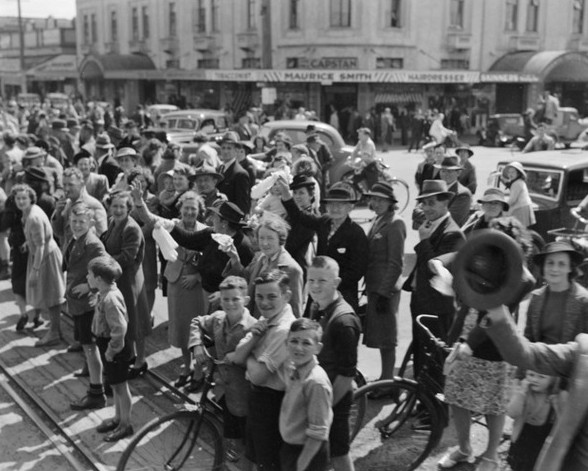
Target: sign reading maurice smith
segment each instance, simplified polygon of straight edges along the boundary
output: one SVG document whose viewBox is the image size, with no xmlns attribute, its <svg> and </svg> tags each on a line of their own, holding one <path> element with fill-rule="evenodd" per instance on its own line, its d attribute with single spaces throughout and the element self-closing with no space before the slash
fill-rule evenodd
<svg viewBox="0 0 588 471">
<path fill-rule="evenodd" d="M 291 58 L 287 58 L 287 68 L 290 69 L 358 69 L 358 58 L 350 57 L 333 57 L 315 58 L 293 57 Z"/>
</svg>

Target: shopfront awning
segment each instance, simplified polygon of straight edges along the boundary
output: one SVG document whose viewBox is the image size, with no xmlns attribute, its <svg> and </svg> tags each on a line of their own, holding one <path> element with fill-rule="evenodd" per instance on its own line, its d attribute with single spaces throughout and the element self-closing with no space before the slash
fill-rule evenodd
<svg viewBox="0 0 588 471">
<path fill-rule="evenodd" d="M 148 56 L 141 54 L 129 54 L 125 55 L 119 54 L 107 54 L 105 55 L 90 55 L 85 58 L 80 65 L 79 70 L 80 77 L 84 80 L 103 79 L 115 79 L 128 77 L 129 72 L 155 70 L 155 66 L 152 60 Z"/>
<path fill-rule="evenodd" d="M 582 54 L 576 52 L 562 51 L 545 51 L 541 52 L 529 51 L 517 52 L 507 54 L 496 61 L 490 69 L 490 72 L 512 72 L 522 74 L 536 75 L 544 82 L 583 82 L 588 81 L 588 57 Z"/>
<path fill-rule="evenodd" d="M 77 66 L 77 59 L 75 54 L 61 54 L 31 68 L 26 72 L 27 78 L 34 81 L 50 81 L 63 80 L 67 78 L 77 78 L 79 74 Z"/>
<path fill-rule="evenodd" d="M 400 104 L 421 103 L 424 97 L 423 94 L 417 93 L 377 93 L 374 102 L 377 104 Z"/>
</svg>

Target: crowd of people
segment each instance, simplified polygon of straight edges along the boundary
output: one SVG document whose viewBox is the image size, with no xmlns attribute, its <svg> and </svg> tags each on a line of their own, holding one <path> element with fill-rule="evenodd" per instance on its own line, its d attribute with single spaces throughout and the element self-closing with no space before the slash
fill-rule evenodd
<svg viewBox="0 0 588 471">
<path fill-rule="evenodd" d="M 132 401 L 128 381 L 142 377 L 148 369 L 146 341 L 153 329 L 153 309 L 157 289 L 167 298 L 168 342 L 182 353 L 175 386 L 192 393 L 203 387 L 204 335 L 214 338 L 217 356 L 225 362 L 219 368 L 227 457 L 262 470 L 326 469 L 329 460 L 336 470 L 354 469 L 349 454 L 349 420 L 360 333 L 366 346 L 380 350 L 382 380 L 394 377 L 401 291 L 409 291 L 415 352 L 419 351 L 416 316 L 433 313 L 439 317 L 440 336 L 448 342 L 461 339 L 444 388 L 460 442 L 439 463 L 443 469 L 474 460 L 470 439 L 471 414 L 485 414 L 490 433 L 477 470 L 499 470 L 497 450 L 507 413 L 515 417 L 516 429 L 509 459 L 514 471 L 530 469 L 559 410 L 553 397 L 566 390 L 567 384 L 541 376 L 542 367 L 525 361 L 516 394 L 512 394 L 509 360 L 482 327 L 487 314 L 460 303 L 454 293 L 441 290 L 431 280 L 451 273 L 452 257 L 475 231 L 491 228 L 511 236 L 527 255 L 534 217 L 522 165 L 511 162 L 500 177 L 508 191 L 490 187 L 478 201 L 481 210 L 470 213 L 477 185 L 473 150 L 465 145 L 448 152 L 442 139 L 424 147 L 425 158 L 416 170 L 417 204 L 410 223 L 419 236 L 414 269 L 403 279 L 407 224 L 397 213 L 397 199 L 391 183 L 376 180 L 362 190 L 376 216 L 367 232 L 349 217 L 359 197 L 353 184 L 328 181 L 331 153 L 310 124 L 304 144 L 294 144 L 287 134 L 278 133 L 271 143 L 253 134 L 244 139 L 236 127 L 216 143 L 200 132 L 194 137 L 197 153 L 184 158 L 180 146 L 142 131 L 146 124 L 130 120 L 117 123 L 92 122 L 90 107 L 83 119 L 64 112 L 30 130 L 4 131 L 0 162 L 3 207 L 0 230 L 0 268 L 10 280 L 21 313 L 15 329 L 23 334 L 27 323 L 40 328 L 49 316 L 49 329 L 35 345 L 48 348 L 62 344 L 61 311 L 65 306 L 74 321 L 74 342 L 68 350 L 82 350 L 86 365 L 76 375 L 90 377 L 87 394 L 70 405 L 75 411 L 105 407 L 107 392 L 114 395 L 115 415 L 97 427 L 108 442 L 132 436 Z M 547 285 L 538 289 L 526 278 L 511 311 L 531 292 L 526 337 L 547 343 L 566 342 L 587 329 L 588 292 L 573 280 L 579 254 L 568 245 L 556 242 L 534 257 Z M 370 128 L 359 127 L 356 155 L 366 163 L 376 158 Z M 362 278 L 368 300 L 364 316 L 360 320 L 359 291 Z M 420 355 L 415 354 L 415 372 L 422 368 Z M 261 172 L 252 160 L 265 162 Z"/>
</svg>

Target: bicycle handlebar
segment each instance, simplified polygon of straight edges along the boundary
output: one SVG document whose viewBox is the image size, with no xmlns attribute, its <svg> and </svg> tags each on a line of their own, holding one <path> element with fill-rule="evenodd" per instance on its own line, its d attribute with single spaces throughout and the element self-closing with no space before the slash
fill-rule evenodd
<svg viewBox="0 0 588 471">
<path fill-rule="evenodd" d="M 580 213 L 580 209 L 578 208 L 572 208 L 570 211 L 570 212 L 574 218 L 575 218 L 580 222 L 588 225 L 588 219 L 584 218 Z"/>
</svg>

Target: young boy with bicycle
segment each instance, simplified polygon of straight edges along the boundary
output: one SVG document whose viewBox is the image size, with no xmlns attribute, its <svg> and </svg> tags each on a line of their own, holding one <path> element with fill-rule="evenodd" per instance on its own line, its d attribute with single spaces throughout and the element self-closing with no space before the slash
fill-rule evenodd
<svg viewBox="0 0 588 471">
<path fill-rule="evenodd" d="M 280 432 L 284 442 L 280 451 L 281 471 L 298 471 L 307 470 L 320 471 L 329 469 L 329 433 L 333 416 L 332 406 L 333 392 L 330 380 L 324 369 L 320 366 L 316 357 L 322 348 L 322 328 L 317 322 L 306 318 L 295 319 L 291 326 L 287 341 L 289 360 L 280 370 L 280 375 L 286 386 L 286 392 L 282 402 L 280 414 Z"/>
<path fill-rule="evenodd" d="M 291 324 L 296 320 L 289 302 L 291 295 L 288 275 L 279 269 L 273 269 L 262 273 L 255 280 L 255 303 L 261 312 L 261 317 L 237 347 L 234 355 L 230 355 L 228 359 L 238 364 L 246 364 L 248 378 L 251 384 L 249 399 L 249 410 L 247 420 L 246 455 L 249 460 L 257 465 L 259 470 L 268 471 L 280 470 L 280 450 L 283 443 L 280 433 L 279 422 L 280 412 L 285 386 L 277 371 L 288 358 L 286 343 Z"/>
<path fill-rule="evenodd" d="M 236 461 L 239 455 L 237 441 L 245 438 L 246 419 L 248 410 L 249 383 L 246 379 L 244 366 L 234 364 L 231 359 L 237 345 L 257 320 L 251 315 L 246 307 L 250 300 L 248 294 L 248 286 L 246 280 L 237 276 L 229 276 L 219 284 L 221 309 L 209 315 L 194 318 L 191 323 L 188 348 L 193 351 L 195 362 L 199 365 L 205 364 L 208 358 L 203 343 L 202 334 L 211 337 L 214 343 L 217 358 L 226 362 L 218 366 L 219 377 L 216 381 L 216 385 L 220 392 L 216 397 L 221 397 L 219 402 L 223 410 L 223 435 L 227 442 L 227 460 Z"/>
</svg>

